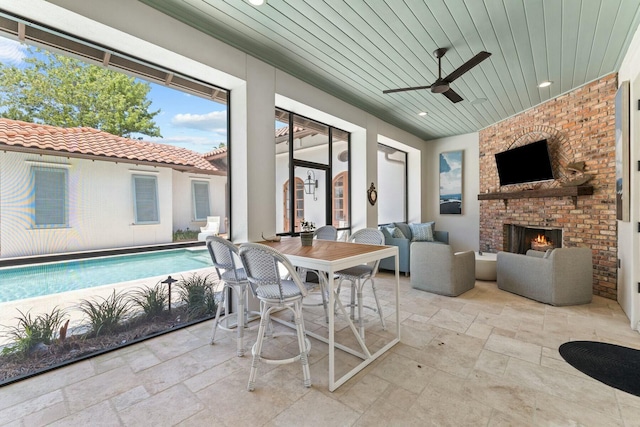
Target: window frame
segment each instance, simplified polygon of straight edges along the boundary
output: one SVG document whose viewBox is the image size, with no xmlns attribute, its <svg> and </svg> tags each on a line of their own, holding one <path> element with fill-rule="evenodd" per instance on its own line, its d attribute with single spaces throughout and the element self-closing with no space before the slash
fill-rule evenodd
<svg viewBox="0 0 640 427">
<path fill-rule="evenodd" d="M 295 177 L 294 181 L 295 185 L 294 198 L 294 204 L 295 208 L 292 210 L 295 212 L 293 228 L 293 231 L 291 231 L 290 209 L 289 204 L 291 203 L 291 199 L 289 195 L 290 187 L 290 182 L 288 179 L 283 185 L 283 199 L 284 207 L 283 211 L 284 217 L 284 232 L 287 233 L 296 232 L 295 230 L 299 229 L 300 223 L 304 216 L 305 215 L 299 216 L 298 214 L 301 210 L 304 214 L 304 182 L 300 177 Z M 301 187 L 303 198 L 298 198 L 299 191 Z M 299 210 L 299 203 L 301 203 L 302 208 Z"/>
<path fill-rule="evenodd" d="M 275 111 L 276 121 L 285 114 L 288 115 L 288 127 L 289 131 L 287 136 L 288 146 L 288 170 L 289 178 L 283 186 L 283 190 L 286 189 L 286 184 L 295 178 L 295 171 L 297 167 L 302 168 L 319 170 L 325 172 L 324 193 L 326 202 L 325 207 L 325 222 L 329 225 L 333 223 L 334 201 L 333 197 L 334 193 L 333 185 L 333 133 L 334 129 L 343 132 L 347 135 L 347 149 L 350 153 L 351 145 L 351 133 L 319 121 L 276 106 Z M 326 126 L 328 133 L 328 163 L 318 163 L 300 159 L 294 156 L 294 133 L 296 119 L 316 123 L 322 126 Z M 279 235 L 296 235 L 300 232 L 295 230 L 298 224 L 291 220 L 291 207 L 295 205 L 295 193 L 289 191 L 289 207 L 285 203 L 283 215 L 284 221 L 283 232 L 278 232 Z M 351 197 L 350 195 L 351 189 L 348 185 L 345 198 L 347 202 L 345 209 L 347 213 L 347 217 L 351 219 Z M 351 157 L 349 156 L 348 161 L 347 178 L 347 182 L 350 182 L 351 167 Z M 351 230 L 350 219 L 347 227 L 339 228 L 339 230 Z M 283 191 L 284 197 L 288 197 L 286 191 Z M 316 224 L 317 227 L 326 224 Z"/>
<path fill-rule="evenodd" d="M 159 196 L 158 185 L 158 181 L 157 176 L 144 175 L 140 174 L 133 174 L 132 177 L 132 192 L 134 208 L 134 224 L 139 225 L 156 224 L 160 223 Z M 156 216 L 155 220 L 139 220 L 138 203 L 138 194 L 136 190 L 136 179 L 142 179 L 153 180 L 154 182 L 155 212 Z"/>
<path fill-rule="evenodd" d="M 332 213 L 331 220 L 334 227 L 341 229 L 337 223 L 336 225 L 336 213 L 343 212 L 346 222 L 350 224 L 349 211 L 349 182 L 348 184 L 349 176 L 348 171 L 342 171 L 335 176 L 332 181 Z M 343 203 L 341 209 L 337 208 L 336 201 L 338 198 L 336 195 L 336 187 L 339 182 L 343 189 L 341 198 Z"/>
</svg>

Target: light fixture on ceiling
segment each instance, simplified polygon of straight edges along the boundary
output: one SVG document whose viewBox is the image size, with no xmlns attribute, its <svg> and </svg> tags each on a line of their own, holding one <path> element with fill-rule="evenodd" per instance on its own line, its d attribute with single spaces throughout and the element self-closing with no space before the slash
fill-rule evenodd
<svg viewBox="0 0 640 427">
<path fill-rule="evenodd" d="M 483 103 L 487 101 L 487 98 L 480 97 L 473 100 L 471 102 L 472 105 L 477 105 Z"/>
<path fill-rule="evenodd" d="M 550 81 L 544 81 L 538 84 L 539 89 L 540 88 L 544 88 L 549 86 L 554 82 Z"/>
<path fill-rule="evenodd" d="M 260 6 L 267 3 L 267 0 L 248 0 L 249 2 L 250 3 L 255 6 Z"/>
<path fill-rule="evenodd" d="M 306 195 L 307 194 L 313 195 L 314 202 L 316 199 L 317 201 L 316 190 L 318 187 L 318 180 L 316 180 L 315 175 L 315 174 L 312 170 L 308 170 L 307 173 L 307 178 L 304 182 L 304 187 Z"/>
<path fill-rule="evenodd" d="M 419 112 L 418 115 L 421 116 L 426 116 L 427 114 L 427 112 L 426 112 L 422 111 L 424 112 Z"/>
</svg>

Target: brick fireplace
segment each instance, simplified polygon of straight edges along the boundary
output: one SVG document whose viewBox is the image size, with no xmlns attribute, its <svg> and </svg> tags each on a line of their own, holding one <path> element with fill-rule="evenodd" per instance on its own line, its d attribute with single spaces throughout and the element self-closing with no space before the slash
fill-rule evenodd
<svg viewBox="0 0 640 427">
<path fill-rule="evenodd" d="M 480 131 L 480 193 L 498 198 L 480 201 L 480 249 L 494 252 L 508 249 L 508 229 L 511 225 L 534 228 L 559 230 L 561 238 L 556 246 L 569 247 L 590 247 L 593 252 L 593 294 L 615 299 L 617 292 L 617 229 L 615 195 L 615 95 L 617 88 L 617 74 L 613 73 Z M 519 184 L 500 187 L 493 154 L 545 138 L 548 140 L 555 180 L 532 184 Z M 562 185 L 582 174 L 566 168 L 569 163 L 584 162 L 584 173 L 594 177 L 584 185 L 593 187 L 592 194 L 581 194 L 574 197 L 560 195 L 568 188 Z M 506 194 L 505 199 L 500 199 L 502 193 Z"/>
</svg>

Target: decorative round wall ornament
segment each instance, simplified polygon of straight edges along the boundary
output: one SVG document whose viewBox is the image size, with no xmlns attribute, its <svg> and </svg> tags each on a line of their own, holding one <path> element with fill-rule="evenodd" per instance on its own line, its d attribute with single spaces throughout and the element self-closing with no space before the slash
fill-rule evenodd
<svg viewBox="0 0 640 427">
<path fill-rule="evenodd" d="M 373 206 L 377 201 L 377 192 L 374 183 L 372 182 L 369 189 L 367 191 L 369 203 Z"/>
</svg>

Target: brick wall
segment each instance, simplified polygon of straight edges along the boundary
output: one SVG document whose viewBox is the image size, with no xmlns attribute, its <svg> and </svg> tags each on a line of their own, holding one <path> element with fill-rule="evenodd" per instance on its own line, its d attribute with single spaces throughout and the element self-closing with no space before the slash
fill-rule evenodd
<svg viewBox="0 0 640 427">
<path fill-rule="evenodd" d="M 503 250 L 503 224 L 532 225 L 563 228 L 563 247 L 590 247 L 593 252 L 593 293 L 616 300 L 617 252 L 617 233 L 615 189 L 615 96 L 617 88 L 617 74 L 614 73 L 482 130 L 479 135 L 480 169 L 480 192 L 516 191 L 531 188 L 553 188 L 582 175 L 564 169 L 568 163 L 584 161 L 586 166 L 583 172 L 594 176 L 587 184 L 594 187 L 594 195 L 578 197 L 576 206 L 570 197 L 558 197 L 510 199 L 507 205 L 501 200 L 480 200 L 480 248 L 486 248 L 489 244 L 491 252 Z M 494 157 L 495 153 L 526 144 L 547 137 L 556 180 L 542 183 L 514 185 L 500 187 Z"/>
</svg>

